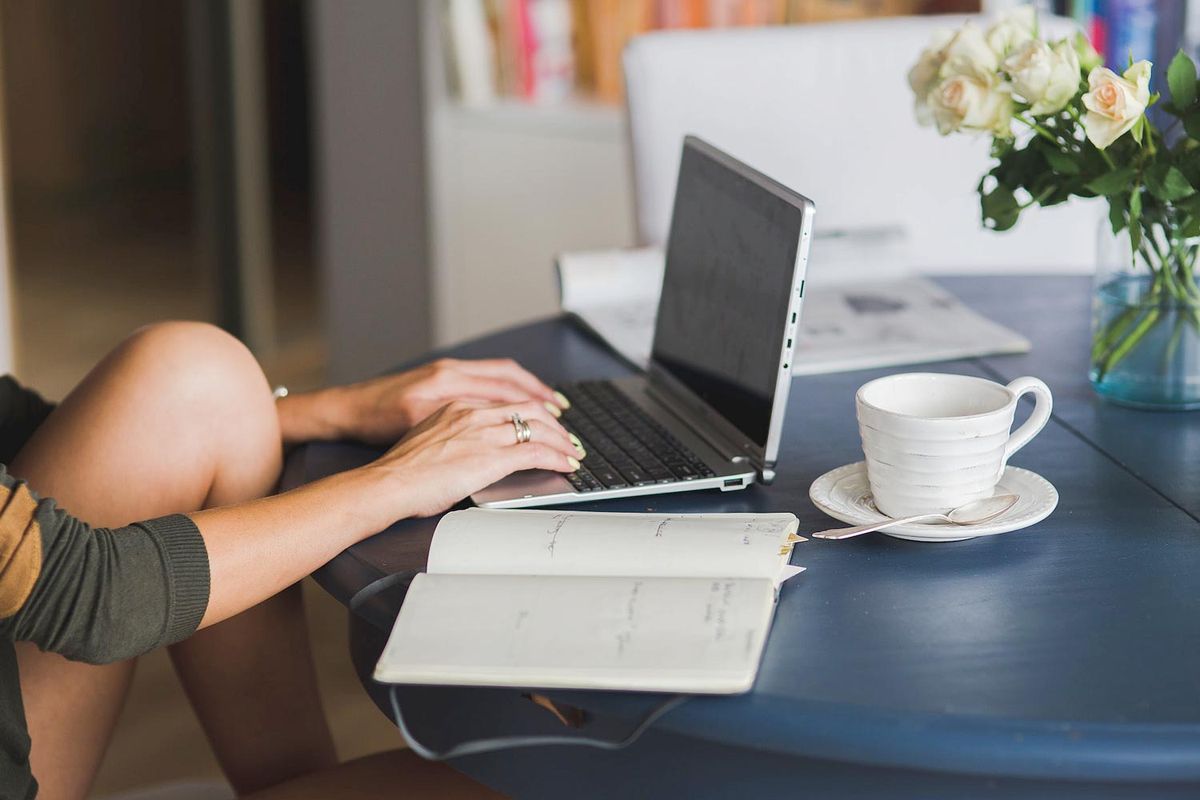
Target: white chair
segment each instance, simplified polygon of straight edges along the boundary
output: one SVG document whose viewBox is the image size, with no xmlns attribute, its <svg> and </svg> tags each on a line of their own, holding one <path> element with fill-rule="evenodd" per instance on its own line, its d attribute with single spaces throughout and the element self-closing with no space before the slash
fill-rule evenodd
<svg viewBox="0 0 1200 800">
<path fill-rule="evenodd" d="M 817 204 L 816 232 L 903 229 L 905 266 L 929 273 L 1093 271 L 1101 207 L 1094 201 L 1078 201 L 1048 209 L 1027 209 L 1015 228 L 1002 234 L 983 229 L 975 186 L 989 166 L 988 138 L 961 134 L 945 137 L 916 123 L 906 74 L 936 30 L 958 28 L 969 16 L 901 18 L 774 28 L 659 32 L 636 38 L 624 52 L 624 67 L 633 156 L 638 237 L 643 245 L 663 245 L 667 235 L 683 135 L 695 134 L 813 199 Z M 1062 36 L 1073 30 L 1071 21 L 1050 17 L 1041 26 Z M 821 239 L 814 243 L 812 265 L 821 268 Z"/>
</svg>

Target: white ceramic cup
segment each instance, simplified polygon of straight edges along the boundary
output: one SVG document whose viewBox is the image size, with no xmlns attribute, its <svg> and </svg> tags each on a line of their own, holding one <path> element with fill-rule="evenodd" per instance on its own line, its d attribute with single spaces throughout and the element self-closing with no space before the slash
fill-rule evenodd
<svg viewBox="0 0 1200 800">
<path fill-rule="evenodd" d="M 877 509 L 892 518 L 929 513 L 945 513 L 968 502 L 992 496 L 1010 457 L 1039 433 L 1050 417 L 1053 399 L 1047 385 L 1035 377 L 1020 377 L 1005 386 L 982 378 L 953 374 L 907 373 L 880 378 L 863 385 L 856 394 L 856 407 L 871 492 Z M 1019 397 L 1028 392 L 1036 394 L 1036 405 L 1030 417 L 1017 431 L 1010 433 Z"/>
</svg>

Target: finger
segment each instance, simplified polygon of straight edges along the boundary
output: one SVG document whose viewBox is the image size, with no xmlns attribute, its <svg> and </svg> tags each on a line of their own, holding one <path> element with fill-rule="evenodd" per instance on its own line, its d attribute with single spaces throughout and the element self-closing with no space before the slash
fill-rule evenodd
<svg viewBox="0 0 1200 800">
<path fill-rule="evenodd" d="M 544 404 L 537 401 L 528 401 L 523 403 L 511 404 L 497 404 L 479 413 L 482 424 L 488 425 L 510 420 L 513 414 L 517 414 L 522 418 L 528 420 L 537 419 L 554 429 L 560 431 L 562 436 L 570 438 L 569 435 L 563 427 L 556 416 L 552 415 Z"/>
<path fill-rule="evenodd" d="M 566 455 L 579 459 L 586 458 L 586 451 L 570 439 L 566 431 L 557 426 L 552 427 L 539 420 L 527 421 L 531 428 L 531 441 L 548 444 Z"/>
<path fill-rule="evenodd" d="M 559 420 L 560 413 L 556 406 L 537 401 L 530 401 L 526 403 L 517 404 L 504 409 L 508 418 L 514 413 L 518 414 L 526 420 L 537 419 L 561 433 L 565 437 L 569 435 Z"/>
<path fill-rule="evenodd" d="M 470 374 L 459 371 L 453 371 L 446 374 L 439 388 L 447 397 L 467 398 L 496 403 L 515 403 L 526 402 L 536 398 L 540 402 L 545 402 L 516 383 L 502 379 Z"/>
<path fill-rule="evenodd" d="M 559 404 L 554 390 L 512 359 L 486 359 L 482 360 L 469 360 L 456 362 L 457 367 L 470 374 L 504 380 L 519 386 L 531 395 L 545 401 Z"/>
<path fill-rule="evenodd" d="M 511 472 L 529 469 L 545 469 L 566 473 L 573 472 L 579 468 L 580 462 L 573 456 L 567 455 L 543 443 L 531 442 L 515 447 L 505 448 L 501 451 L 506 459 L 506 465 Z"/>
<path fill-rule="evenodd" d="M 565 433 L 554 429 L 539 420 L 524 420 L 530 427 L 530 439 L 526 442 L 517 441 L 516 427 L 511 423 L 488 427 L 489 440 L 500 446 L 524 446 L 530 443 L 536 443 L 549 446 L 567 456 L 580 459 L 586 455 L 582 448 L 573 444 Z"/>
</svg>

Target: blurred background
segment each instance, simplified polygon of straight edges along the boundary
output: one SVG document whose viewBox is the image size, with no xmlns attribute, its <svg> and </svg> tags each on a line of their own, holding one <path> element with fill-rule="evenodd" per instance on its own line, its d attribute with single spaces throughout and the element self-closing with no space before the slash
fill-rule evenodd
<svg viewBox="0 0 1200 800">
<path fill-rule="evenodd" d="M 804 24 L 826 20 L 980 10 L 974 0 L 91 0 L 0 0 L 3 271 L 9 303 L 0 309 L 0 365 L 52 399 L 61 398 L 102 355 L 135 328 L 157 319 L 211 320 L 240 336 L 259 356 L 271 380 L 299 389 L 371 375 L 436 347 L 557 310 L 552 257 L 561 251 L 634 245 L 632 190 L 620 75 L 620 51 L 629 37 L 658 28 Z M 96 792 L 101 795 L 166 780 L 219 774 L 163 655 L 145 659 Z M 343 757 L 398 745 L 398 736 L 365 698 L 348 663 L 343 610 L 310 585 L 309 600 L 324 698 Z M 1119 52 L 1157 46 L 1155 38 L 1190 26 L 1183 0 L 1061 0 L 1044 8 L 1073 16 L 1098 40 Z"/>
</svg>

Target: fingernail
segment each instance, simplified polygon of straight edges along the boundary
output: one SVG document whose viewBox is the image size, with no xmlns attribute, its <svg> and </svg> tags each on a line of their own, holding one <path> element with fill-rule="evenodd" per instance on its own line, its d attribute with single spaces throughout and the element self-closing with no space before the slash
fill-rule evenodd
<svg viewBox="0 0 1200 800">
<path fill-rule="evenodd" d="M 568 456 L 567 460 L 569 464 L 573 471 L 580 469 L 580 462 L 573 457 Z"/>
<path fill-rule="evenodd" d="M 585 449 L 580 445 L 576 445 L 575 447 L 580 459 L 586 458 L 587 453 Z"/>
<path fill-rule="evenodd" d="M 571 408 L 571 404 L 567 397 L 560 392 L 554 391 L 554 397 L 563 410 Z"/>
<path fill-rule="evenodd" d="M 582 448 L 582 442 L 575 434 L 568 432 L 568 437 L 572 444 L 578 448 Z"/>
<path fill-rule="evenodd" d="M 548 402 L 544 402 L 544 406 L 551 414 L 557 418 L 562 417 L 562 411 L 558 407 L 553 404 Z"/>
</svg>

